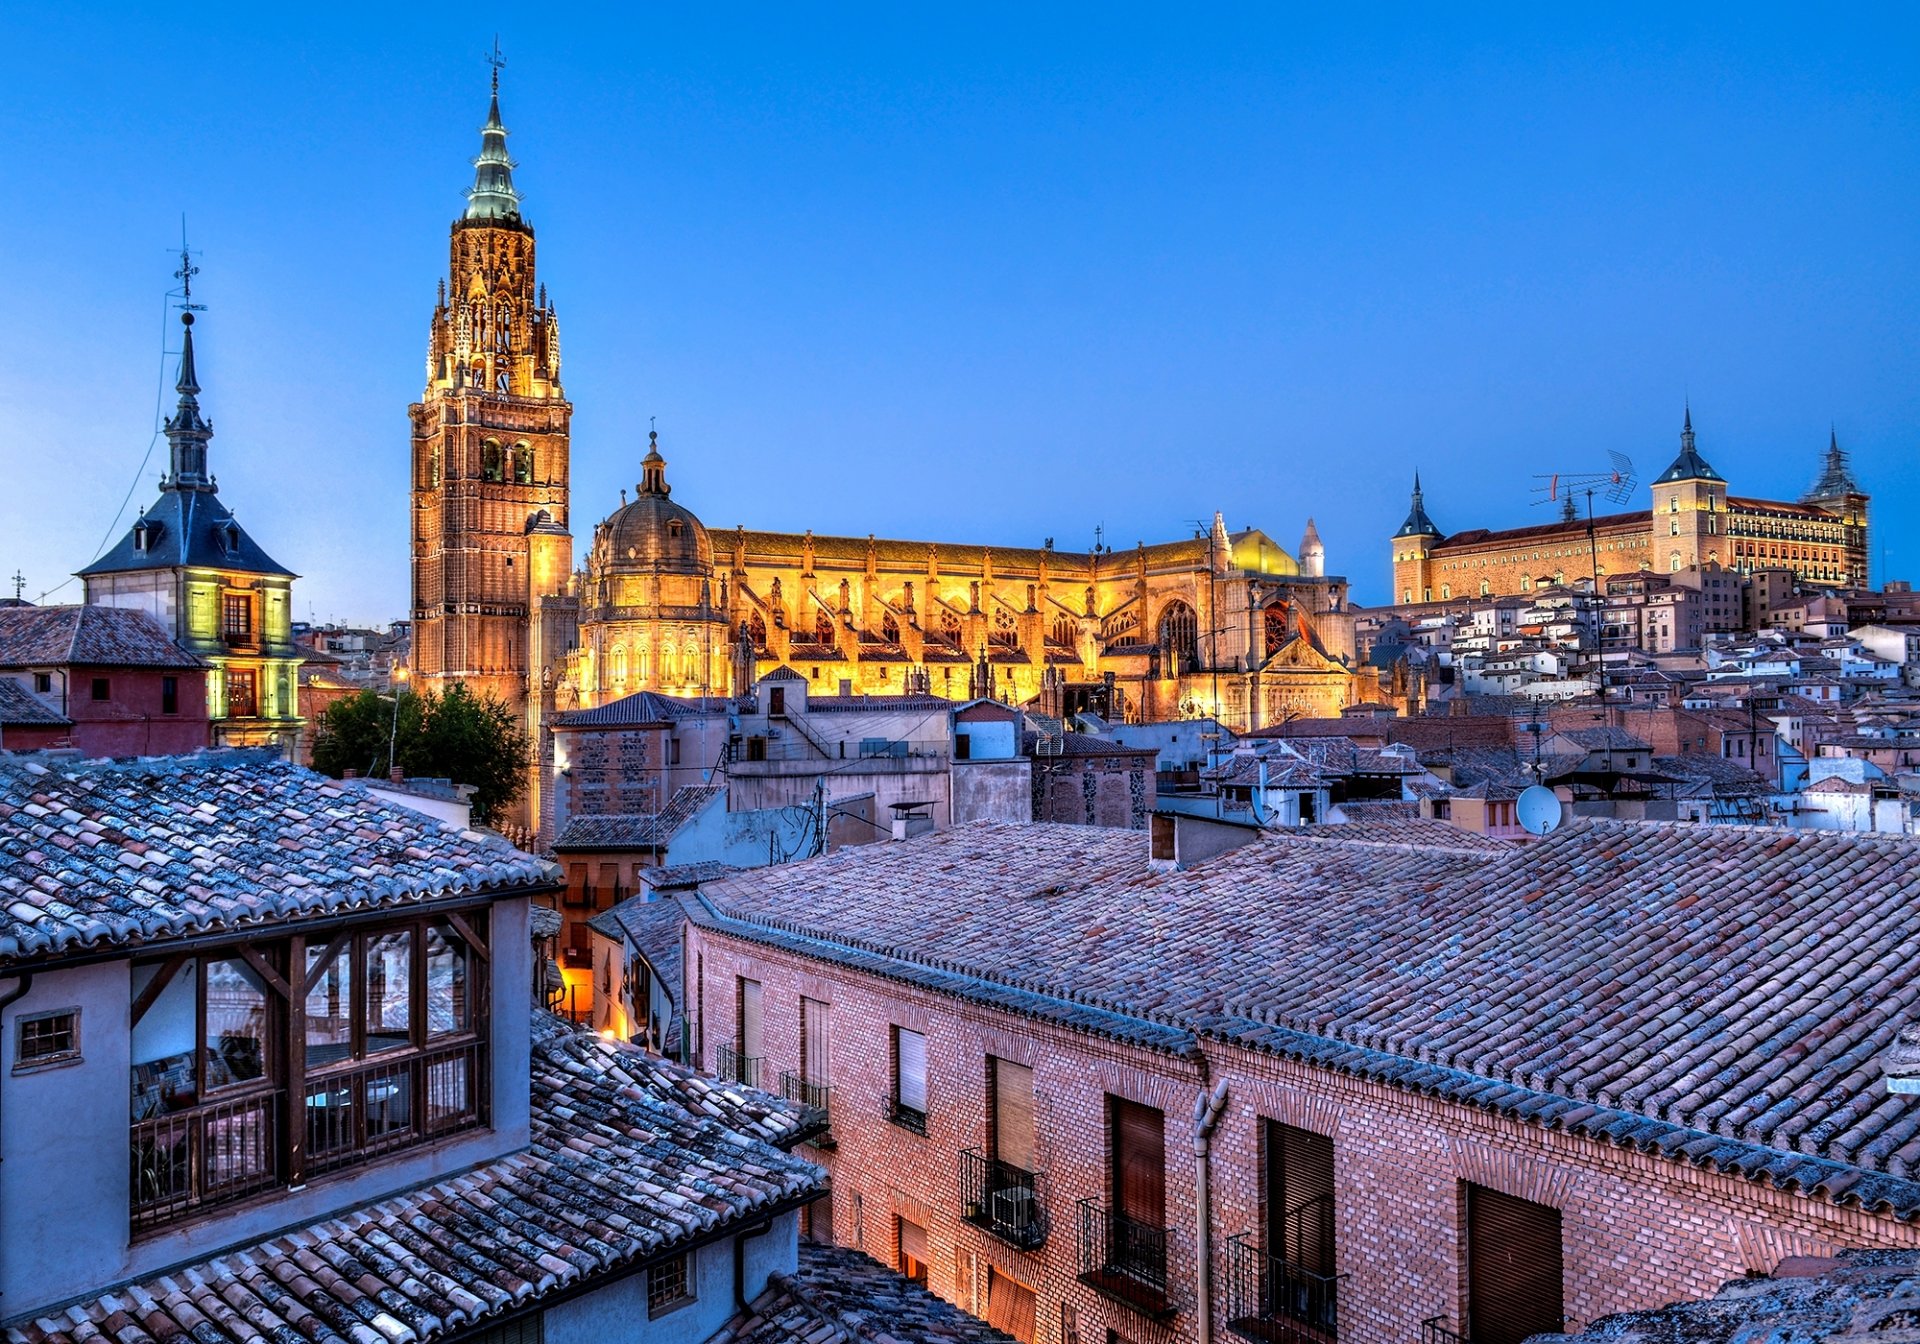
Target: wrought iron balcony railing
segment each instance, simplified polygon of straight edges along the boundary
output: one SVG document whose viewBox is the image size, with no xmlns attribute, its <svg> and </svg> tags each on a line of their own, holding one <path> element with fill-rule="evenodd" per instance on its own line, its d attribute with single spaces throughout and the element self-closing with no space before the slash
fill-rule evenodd
<svg viewBox="0 0 1920 1344">
<path fill-rule="evenodd" d="M 748 1055 L 732 1046 L 721 1044 L 715 1048 L 715 1072 L 721 1079 L 756 1088 L 760 1087 L 760 1081 L 763 1061 L 761 1057 Z"/>
<path fill-rule="evenodd" d="M 1099 1293 L 1151 1316 L 1164 1319 L 1175 1314 L 1168 1288 L 1167 1230 L 1135 1219 L 1092 1200 L 1080 1200 L 1078 1206 L 1078 1259 L 1080 1280 Z"/>
<path fill-rule="evenodd" d="M 1021 1250 L 1032 1251 L 1045 1244 L 1048 1228 L 1048 1211 L 1045 1173 L 1034 1173 L 985 1156 L 980 1150 L 966 1149 L 960 1155 L 960 1174 L 964 1219 Z"/>
<path fill-rule="evenodd" d="M 1448 1317 L 1441 1315 L 1425 1319 L 1421 1323 L 1421 1344 L 1466 1344 L 1466 1337 L 1464 1333 L 1455 1331 L 1448 1323 Z"/>
<path fill-rule="evenodd" d="M 817 1147 L 832 1147 L 834 1142 L 829 1126 L 831 1119 L 831 1088 L 828 1084 L 811 1081 L 796 1072 L 782 1072 L 780 1083 L 781 1097 L 799 1104 L 815 1114 L 814 1122 L 819 1128 L 819 1133 L 810 1141 Z"/>
<path fill-rule="evenodd" d="M 1258 1344 L 1272 1344 L 1284 1340 L 1332 1340 L 1337 1334 L 1337 1300 L 1340 1275 L 1320 1272 L 1266 1252 L 1253 1234 L 1241 1234 L 1228 1241 L 1227 1327 L 1235 1333 Z"/>
</svg>

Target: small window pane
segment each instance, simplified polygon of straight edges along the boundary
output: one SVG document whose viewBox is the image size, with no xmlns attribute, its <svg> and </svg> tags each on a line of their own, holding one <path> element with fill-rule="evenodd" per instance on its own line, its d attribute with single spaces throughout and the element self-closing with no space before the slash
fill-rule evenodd
<svg viewBox="0 0 1920 1344">
<path fill-rule="evenodd" d="M 426 961 L 427 983 L 427 1028 L 430 1035 L 464 1033 L 472 1028 L 470 951 L 466 943 L 450 926 L 438 921 L 428 929 Z"/>
<path fill-rule="evenodd" d="M 693 1295 L 688 1256 L 682 1255 L 653 1266 L 648 1272 L 648 1307 L 650 1316 L 655 1316 L 691 1300 Z"/>
<path fill-rule="evenodd" d="M 206 971 L 206 1082 L 209 1090 L 257 1080 L 267 1075 L 269 987 L 249 963 L 236 958 L 210 962 Z"/>
<path fill-rule="evenodd" d="M 407 930 L 396 930 L 369 938 L 365 944 L 364 975 L 366 1005 L 365 1024 L 365 1047 L 368 1056 L 387 1050 L 405 1048 L 411 1044 L 411 993 L 412 933 Z"/>
<path fill-rule="evenodd" d="M 64 1011 L 23 1019 L 19 1024 L 16 1057 L 16 1067 L 47 1063 L 78 1056 L 78 1011 Z"/>
<path fill-rule="evenodd" d="M 903 1028 L 897 1028 L 896 1046 L 897 1050 L 897 1100 L 900 1107 L 924 1114 L 927 1108 L 925 1039 L 922 1034 Z"/>
<path fill-rule="evenodd" d="M 328 963 L 306 998 L 306 1066 L 311 1070 L 347 1059 L 352 1054 L 352 1009 L 353 965 L 349 949 L 343 947 Z M 321 963 L 326 949 L 314 947 L 307 951 L 309 980 Z"/>
</svg>

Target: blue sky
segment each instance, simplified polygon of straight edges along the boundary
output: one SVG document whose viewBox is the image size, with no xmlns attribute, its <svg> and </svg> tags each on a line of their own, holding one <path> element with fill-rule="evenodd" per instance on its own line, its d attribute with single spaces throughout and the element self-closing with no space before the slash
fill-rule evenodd
<svg viewBox="0 0 1920 1344">
<path fill-rule="evenodd" d="M 201 369 L 223 496 L 273 555 L 300 572 L 300 615 L 383 622 L 406 609 L 406 405 L 420 393 L 428 312 L 485 110 L 485 51 L 497 29 L 508 58 L 502 99 L 544 279 L 561 312 L 574 421 L 574 533 L 582 539 L 636 479 L 649 416 L 657 416 L 676 494 L 715 528 L 747 526 L 1068 547 L 1180 537 L 1216 509 L 1293 547 L 1310 513 L 1360 600 L 1387 598 L 1387 547 L 1417 466 L 1443 528 L 1531 524 L 1533 473 L 1597 470 L 1619 449 L 1650 477 L 1673 455 L 1683 397 L 1691 397 L 1702 451 L 1740 493 L 1797 495 L 1812 479 L 1832 421 L 1876 500 L 1876 576 L 1920 578 L 1915 542 L 1920 304 L 1920 10 L 1775 10 L 1330 8 L 642 7 L 616 14 L 554 6 L 125 8 L 16 5 L 0 23 L 11 319 L 0 322 L 0 398 L 10 443 L 0 505 L 0 566 L 36 595 L 91 559 L 129 491 L 144 506 L 164 452 L 147 461 L 180 215 L 203 253 Z"/>
</svg>

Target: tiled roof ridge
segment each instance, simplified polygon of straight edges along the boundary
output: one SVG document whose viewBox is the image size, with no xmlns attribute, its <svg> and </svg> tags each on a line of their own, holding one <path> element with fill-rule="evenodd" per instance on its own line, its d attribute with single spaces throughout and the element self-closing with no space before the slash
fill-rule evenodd
<svg viewBox="0 0 1920 1344">
<path fill-rule="evenodd" d="M 827 937 L 780 918 L 740 916 L 718 910 L 703 890 L 686 902 L 688 918 L 694 923 L 787 950 L 820 955 L 896 980 L 962 997 L 987 998 L 997 1006 L 1178 1055 L 1192 1055 L 1195 1033 L 1172 1015 L 1119 1008 L 1097 996 L 1067 988 L 1044 987 L 1019 979 L 991 975 L 947 959 L 917 954 L 901 947 L 883 946 L 844 936 Z M 967 987 L 988 987 L 999 993 L 985 996 L 967 993 Z M 920 977 L 907 973 L 911 969 L 929 973 Z"/>
<path fill-rule="evenodd" d="M 1778 1148 L 1739 1137 L 1718 1134 L 1589 1099 L 1575 1098 L 1483 1071 L 1402 1054 L 1273 1023 L 1222 1014 L 1196 1027 L 1200 1035 L 1268 1052 L 1401 1089 L 1503 1114 L 1550 1130 L 1561 1130 L 1646 1154 L 1687 1161 L 1690 1165 L 1742 1176 L 1786 1192 L 1823 1196 L 1839 1207 L 1890 1214 L 1904 1222 L 1920 1218 L 1920 1183 L 1825 1157 Z"/>
</svg>

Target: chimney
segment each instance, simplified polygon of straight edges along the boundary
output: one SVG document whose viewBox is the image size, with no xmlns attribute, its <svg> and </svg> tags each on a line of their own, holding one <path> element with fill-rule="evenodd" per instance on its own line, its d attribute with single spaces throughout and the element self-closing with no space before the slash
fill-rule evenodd
<svg viewBox="0 0 1920 1344">
<path fill-rule="evenodd" d="M 403 768 L 397 765 L 392 765 L 389 771 L 389 778 L 391 782 L 398 783 L 403 782 L 404 778 L 404 773 Z"/>
</svg>

